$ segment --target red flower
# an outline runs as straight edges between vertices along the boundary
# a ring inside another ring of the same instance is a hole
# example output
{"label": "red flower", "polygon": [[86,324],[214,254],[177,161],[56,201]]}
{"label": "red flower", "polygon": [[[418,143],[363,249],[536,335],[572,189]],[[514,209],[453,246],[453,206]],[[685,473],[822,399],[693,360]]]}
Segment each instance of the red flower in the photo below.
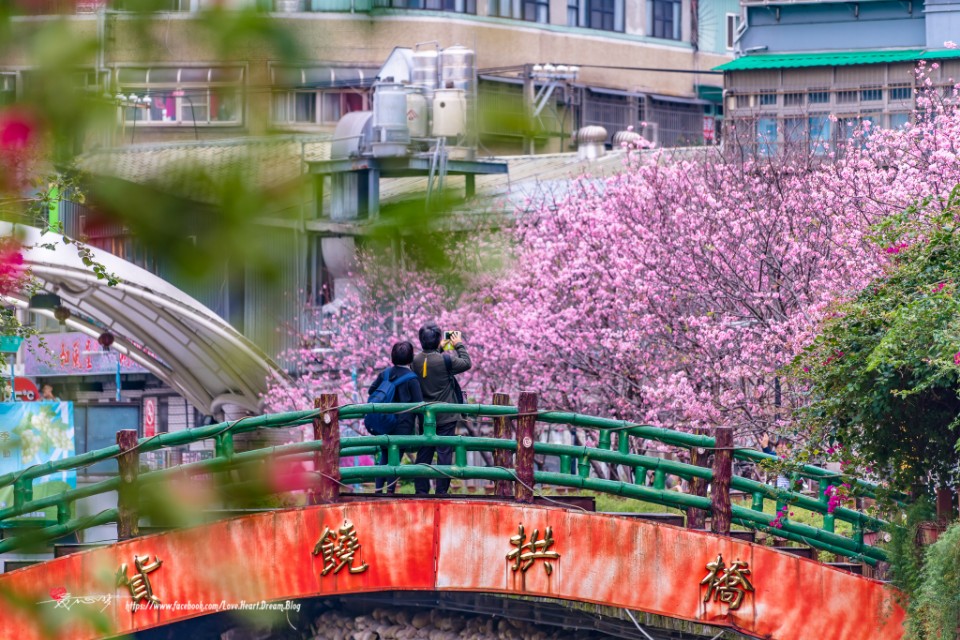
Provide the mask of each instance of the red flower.
{"label": "red flower", "polygon": [[24,275],[23,258],[20,245],[12,238],[0,239],[0,294],[5,294],[10,293],[19,288]]}
{"label": "red flower", "polygon": [[49,593],[52,599],[58,601],[62,599],[68,593],[66,588],[61,586],[50,589]]}
{"label": "red flower", "polygon": [[8,109],[0,112],[0,190],[18,191],[25,187],[25,167],[36,138],[37,127],[34,119],[27,114],[17,109]]}

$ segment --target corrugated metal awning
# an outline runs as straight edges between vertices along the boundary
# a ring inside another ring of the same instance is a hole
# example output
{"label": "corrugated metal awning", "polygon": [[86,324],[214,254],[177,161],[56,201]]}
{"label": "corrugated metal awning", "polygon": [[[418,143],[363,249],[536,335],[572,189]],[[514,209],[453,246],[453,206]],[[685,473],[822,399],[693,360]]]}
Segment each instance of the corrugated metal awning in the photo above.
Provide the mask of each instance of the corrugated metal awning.
{"label": "corrugated metal awning", "polygon": [[902,50],[844,51],[805,53],[773,54],[753,54],[744,56],[714,68],[715,71],[737,71],[827,66],[848,66],[916,61],[926,54],[920,49]]}
{"label": "corrugated metal awning", "polygon": [[[95,251],[96,258],[110,272],[120,276],[120,284],[109,286],[84,264],[74,245],[63,243],[58,234],[41,235],[40,229],[16,225],[25,245],[24,262],[44,291],[57,293],[72,315],[65,323],[68,328],[97,338],[105,328],[114,333],[116,341],[111,348],[129,358],[164,381],[204,414],[216,415],[230,405],[257,414],[269,379],[284,380],[286,375],[269,357],[225,321],[197,301],[159,277],[105,251]],[[29,294],[14,293],[1,297],[3,303],[28,308]],[[0,231],[8,237],[14,232],[12,224],[0,222]],[[49,310],[35,310],[44,315],[53,315]]]}
{"label": "corrugated metal awning", "polygon": [[373,84],[379,69],[367,67],[336,67],[332,66],[314,67],[287,67],[277,66],[271,68],[272,78],[272,84],[277,87],[300,88],[310,88],[367,87]]}

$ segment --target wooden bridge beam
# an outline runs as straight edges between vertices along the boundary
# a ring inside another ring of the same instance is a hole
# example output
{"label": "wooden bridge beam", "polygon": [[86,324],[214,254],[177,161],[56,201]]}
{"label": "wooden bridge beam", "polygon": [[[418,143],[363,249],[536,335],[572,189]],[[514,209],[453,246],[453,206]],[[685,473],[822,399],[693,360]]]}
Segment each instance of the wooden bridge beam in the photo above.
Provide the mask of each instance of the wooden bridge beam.
{"label": "wooden bridge beam", "polygon": [[[510,419],[505,416],[495,416],[493,420],[494,432],[494,438],[506,440],[513,437]],[[493,451],[493,460],[494,466],[508,469],[513,468],[513,455],[510,451],[503,449]],[[496,480],[493,494],[500,497],[509,497],[514,493],[510,482],[502,480]],[[493,396],[493,404],[500,406],[510,406],[510,398],[508,394],[496,392]]]}
{"label": "wooden bridge beam", "polygon": [[317,483],[317,488],[314,494],[314,503],[319,504],[328,504],[338,502],[340,494],[340,472],[339,468],[340,456],[339,403],[338,394],[321,394],[320,398],[315,399],[315,408],[320,409],[320,414],[313,419],[314,438],[322,440],[322,448],[315,457],[315,469],[320,474]]}
{"label": "wooden bridge beam", "polygon": [[536,415],[538,406],[538,397],[536,393],[530,392],[521,392],[518,401],[518,417],[516,421],[516,436],[517,442],[516,465],[517,480],[514,496],[517,501],[523,503],[533,503],[534,471],[534,451]]}
{"label": "wooden bridge beam", "polygon": [[732,472],[733,450],[733,438],[732,427],[715,427],[715,447],[713,463],[713,480],[711,494],[711,506],[712,510],[711,529],[713,533],[729,535],[730,531],[732,518],[731,509],[730,488]]}
{"label": "wooden bridge beam", "polygon": [[137,481],[139,466],[139,455],[137,451],[138,431],[134,429],[127,429],[116,432],[116,441],[121,453],[117,456],[119,474],[117,532],[118,540],[125,540],[139,536],[139,503]]}

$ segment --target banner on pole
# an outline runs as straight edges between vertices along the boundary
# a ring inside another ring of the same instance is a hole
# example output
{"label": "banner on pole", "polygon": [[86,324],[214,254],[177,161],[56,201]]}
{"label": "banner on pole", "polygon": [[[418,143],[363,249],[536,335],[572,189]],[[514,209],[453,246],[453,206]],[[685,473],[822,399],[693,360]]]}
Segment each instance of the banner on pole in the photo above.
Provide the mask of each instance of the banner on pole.
{"label": "banner on pole", "polygon": [[[31,466],[70,457],[75,454],[74,437],[74,415],[72,402],[49,401],[45,402],[0,402],[0,475],[21,471]],[[63,471],[33,479],[33,500],[63,492],[76,486],[76,471]],[[14,522],[26,522],[39,520],[56,521],[56,507],[51,507],[15,517]],[[14,501],[13,485],[0,487],[0,508],[12,508]]]}

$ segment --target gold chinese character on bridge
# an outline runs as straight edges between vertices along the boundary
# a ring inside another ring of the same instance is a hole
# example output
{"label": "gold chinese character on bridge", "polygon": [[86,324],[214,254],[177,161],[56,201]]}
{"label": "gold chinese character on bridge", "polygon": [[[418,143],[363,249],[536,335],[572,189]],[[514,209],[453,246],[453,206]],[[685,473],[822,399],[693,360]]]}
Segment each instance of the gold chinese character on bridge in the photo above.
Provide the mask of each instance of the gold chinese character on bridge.
{"label": "gold chinese character on bridge", "polygon": [[362,560],[358,566],[354,566],[357,561],[355,555],[360,551],[361,547],[354,525],[346,519],[337,532],[326,526],[312,552],[313,555],[322,555],[323,565],[321,576],[325,576],[332,571],[337,575],[345,566],[354,575],[365,571],[370,567]]}
{"label": "gold chinese character on bridge", "polygon": [[699,584],[708,586],[703,602],[709,602],[712,597],[717,601],[727,604],[730,610],[735,610],[739,608],[746,592],[754,592],[754,588],[746,576],[750,573],[747,562],[737,560],[727,568],[720,554],[715,561],[707,563],[706,568],[709,573]]}
{"label": "gold chinese character on bridge", "polygon": [[126,563],[122,564],[117,574],[117,586],[128,586],[135,605],[144,600],[149,605],[158,605],[161,601],[154,593],[148,574],[160,568],[162,562],[158,557],[154,556],[154,562],[149,563],[149,555],[143,556],[134,555],[134,564],[136,571],[132,577],[128,576],[128,567]]}
{"label": "gold chinese character on bridge", "polygon": [[536,560],[544,560],[544,567],[547,575],[552,575],[553,567],[549,560],[559,559],[559,553],[548,550],[555,542],[552,532],[552,528],[548,526],[545,530],[543,540],[539,539],[539,529],[534,529],[529,541],[527,542],[524,528],[521,523],[518,528],[518,535],[510,537],[510,544],[517,548],[507,554],[506,559],[514,562],[511,568],[514,572],[519,570],[525,572],[533,565]]}

